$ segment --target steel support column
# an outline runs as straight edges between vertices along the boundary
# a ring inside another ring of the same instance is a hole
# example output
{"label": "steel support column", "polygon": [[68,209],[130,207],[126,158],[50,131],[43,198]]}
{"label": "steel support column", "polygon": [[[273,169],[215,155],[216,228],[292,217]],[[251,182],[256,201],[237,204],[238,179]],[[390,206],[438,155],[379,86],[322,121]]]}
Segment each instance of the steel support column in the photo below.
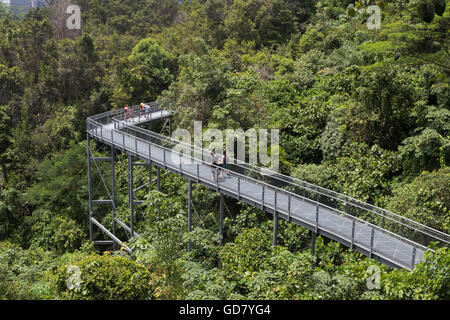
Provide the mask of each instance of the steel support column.
{"label": "steel support column", "polygon": [[315,247],[316,239],[317,235],[316,232],[312,231],[311,232],[311,255],[314,256],[315,254]]}
{"label": "steel support column", "polygon": [[111,182],[112,184],[111,191],[111,195],[113,214],[113,226],[112,224],[113,230],[113,235],[116,235],[116,220],[115,222],[116,216],[115,197],[115,150],[114,146],[111,146],[111,165],[112,175],[111,173],[112,178]]}
{"label": "steel support column", "polygon": [[[188,224],[188,232],[190,233],[192,230],[192,180],[189,180],[188,183]],[[188,251],[191,251],[191,243],[189,240],[188,245]]]}
{"label": "steel support column", "polygon": [[161,170],[158,166],[157,169],[157,191],[160,191],[161,187],[161,183],[160,182],[161,178],[161,174],[160,173]]}
{"label": "steel support column", "polygon": [[88,177],[88,184],[89,204],[89,223],[90,241],[93,242],[93,233],[92,212],[93,208],[92,201],[92,195],[91,174],[91,161],[90,140],[90,135],[88,132],[87,137],[87,147]]}
{"label": "steel support column", "polygon": [[152,182],[152,163],[150,159],[149,161],[148,167],[149,173],[149,184],[153,183]]}
{"label": "steel support column", "polygon": [[279,226],[279,219],[277,214],[275,211],[274,215],[274,219],[273,234],[273,246],[275,246],[277,245],[277,241]]}
{"label": "steel support column", "polygon": [[131,153],[128,153],[128,182],[129,196],[130,216],[130,225],[131,235],[129,236],[133,237],[134,235],[134,214],[133,187],[133,161]]}
{"label": "steel support column", "polygon": [[169,120],[169,135],[171,138],[172,134],[172,118],[170,115]]}
{"label": "steel support column", "polygon": [[275,191],[274,200],[274,216],[273,235],[273,246],[275,246],[277,245],[277,241],[279,225],[279,218],[277,212],[277,199],[278,201],[277,191]]}
{"label": "steel support column", "polygon": [[220,210],[219,227],[219,234],[221,238],[221,245],[224,245],[224,236],[223,229],[224,211],[224,194],[220,193]]}

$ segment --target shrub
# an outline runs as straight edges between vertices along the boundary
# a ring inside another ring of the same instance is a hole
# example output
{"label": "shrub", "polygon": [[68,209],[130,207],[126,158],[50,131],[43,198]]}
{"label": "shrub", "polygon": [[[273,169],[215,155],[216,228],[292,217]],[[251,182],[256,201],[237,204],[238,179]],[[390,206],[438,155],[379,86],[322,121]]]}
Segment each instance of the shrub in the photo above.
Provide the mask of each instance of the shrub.
{"label": "shrub", "polygon": [[[53,277],[57,292],[64,298],[80,300],[143,300],[152,298],[152,288],[149,284],[151,280],[151,274],[146,268],[126,258],[106,255],[102,256],[91,255],[89,256],[75,256],[66,264],[61,265],[56,271]],[[77,280],[79,280],[79,286],[77,286]],[[73,286],[68,286],[68,284],[73,284]]]}

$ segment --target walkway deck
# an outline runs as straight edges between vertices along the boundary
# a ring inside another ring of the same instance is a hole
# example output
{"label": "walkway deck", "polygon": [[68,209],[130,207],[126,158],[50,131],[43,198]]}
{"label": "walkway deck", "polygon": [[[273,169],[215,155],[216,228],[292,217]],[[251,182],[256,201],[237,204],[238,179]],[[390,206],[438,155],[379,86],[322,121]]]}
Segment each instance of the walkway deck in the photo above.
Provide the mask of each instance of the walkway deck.
{"label": "walkway deck", "polygon": [[[115,148],[131,154],[143,160],[204,185],[214,190],[272,213],[285,220],[302,226],[312,231],[339,242],[391,267],[412,269],[423,258],[426,248],[422,245],[389,231],[369,223],[321,203],[276,187],[268,183],[231,171],[223,178],[213,182],[213,176],[216,172],[217,168],[200,159],[182,155],[173,150],[170,141],[151,134],[151,132],[141,129],[133,128],[134,125],[150,121],[141,116],[140,120],[136,117],[131,121],[125,122],[117,113],[104,115],[94,120],[88,120],[88,133],[91,137]],[[152,113],[151,120],[164,118],[170,115],[168,111],[159,110]]]}

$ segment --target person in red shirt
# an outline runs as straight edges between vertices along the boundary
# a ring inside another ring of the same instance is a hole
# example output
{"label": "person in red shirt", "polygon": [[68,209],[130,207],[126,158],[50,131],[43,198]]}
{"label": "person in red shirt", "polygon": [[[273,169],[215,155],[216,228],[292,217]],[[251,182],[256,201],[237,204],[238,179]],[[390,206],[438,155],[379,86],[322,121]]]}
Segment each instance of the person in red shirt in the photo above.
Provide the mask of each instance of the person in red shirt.
{"label": "person in red shirt", "polygon": [[129,110],[129,117],[134,123],[134,119],[133,115],[134,111],[132,107],[130,107]]}
{"label": "person in red shirt", "polygon": [[124,108],[125,116],[125,121],[128,121],[129,115],[129,108],[127,104]]}

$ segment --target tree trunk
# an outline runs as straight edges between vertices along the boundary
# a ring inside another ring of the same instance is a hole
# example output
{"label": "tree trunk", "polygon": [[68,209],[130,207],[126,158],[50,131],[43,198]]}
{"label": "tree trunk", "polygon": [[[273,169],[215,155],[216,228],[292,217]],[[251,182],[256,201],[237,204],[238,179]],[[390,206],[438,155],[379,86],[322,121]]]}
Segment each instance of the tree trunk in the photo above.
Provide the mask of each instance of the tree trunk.
{"label": "tree trunk", "polygon": [[1,158],[0,159],[0,164],[2,172],[2,181],[0,183],[0,189],[4,189],[8,181],[7,178],[7,169],[5,164]]}

